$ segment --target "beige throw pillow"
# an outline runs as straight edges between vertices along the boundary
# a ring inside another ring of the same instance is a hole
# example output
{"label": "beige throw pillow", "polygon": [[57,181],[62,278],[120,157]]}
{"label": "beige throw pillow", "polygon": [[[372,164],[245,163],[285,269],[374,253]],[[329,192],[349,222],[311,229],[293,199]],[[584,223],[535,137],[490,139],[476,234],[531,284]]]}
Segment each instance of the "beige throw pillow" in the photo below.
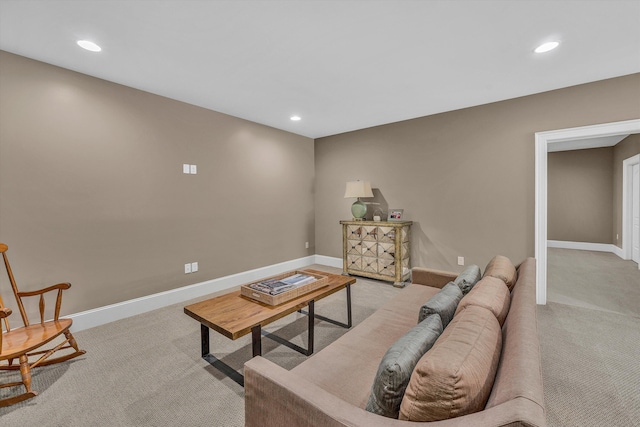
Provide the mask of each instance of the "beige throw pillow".
{"label": "beige throw pillow", "polygon": [[457,315],[468,306],[479,306],[490,310],[495,316],[502,327],[509,311],[511,298],[509,290],[502,280],[494,277],[485,277],[476,284],[472,289],[459,303],[455,313]]}
{"label": "beige throw pillow", "polygon": [[501,351],[502,340],[501,329],[493,313],[482,307],[469,306],[454,318],[434,345],[420,360],[413,372],[401,404],[399,419],[413,421],[436,421],[456,417],[483,410],[491,391],[494,380]]}
{"label": "beige throw pillow", "polygon": [[511,292],[517,280],[517,271],[510,259],[504,256],[497,255],[489,262],[485,269],[483,277],[492,276],[501,279],[508,287]]}

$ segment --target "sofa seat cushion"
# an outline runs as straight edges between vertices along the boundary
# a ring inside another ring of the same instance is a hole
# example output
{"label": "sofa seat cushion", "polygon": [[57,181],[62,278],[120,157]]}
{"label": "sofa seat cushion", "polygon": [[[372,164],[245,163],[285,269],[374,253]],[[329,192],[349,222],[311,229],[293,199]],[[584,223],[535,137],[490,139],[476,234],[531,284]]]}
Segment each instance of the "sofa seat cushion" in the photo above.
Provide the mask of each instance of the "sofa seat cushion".
{"label": "sofa seat cushion", "polygon": [[368,401],[373,382],[381,359],[394,342],[416,325],[415,313],[419,310],[421,304],[441,289],[415,284],[411,284],[398,291],[397,295],[371,315],[328,346],[314,354],[291,371],[347,402],[364,410]]}
{"label": "sofa seat cushion", "polygon": [[469,265],[463,272],[459,274],[453,282],[460,288],[463,294],[466,295],[481,278],[482,274],[479,266],[475,265]]}
{"label": "sofa seat cushion", "polygon": [[439,315],[442,321],[443,328],[446,328],[456,312],[457,307],[463,296],[462,292],[458,286],[453,282],[449,282],[434,296],[429,299],[420,309],[418,317],[418,323],[422,322],[426,317],[432,314],[436,314]]}
{"label": "sofa seat cushion", "polygon": [[510,292],[513,288],[517,279],[517,272],[515,267],[508,257],[497,255],[487,264],[483,277],[495,277],[501,279],[508,287]]}
{"label": "sofa seat cushion", "polygon": [[470,305],[455,317],[431,349],[419,361],[412,375],[401,404],[399,419],[413,421],[437,421],[460,416],[483,410],[492,389],[500,356],[502,340],[501,329],[495,316],[485,308]]}
{"label": "sofa seat cushion", "polygon": [[431,314],[411,329],[391,346],[383,356],[373,383],[369,400],[365,409],[370,412],[391,418],[398,418],[401,402],[413,371],[418,361],[433,345],[444,329],[440,316],[436,314]]}
{"label": "sofa seat cushion", "polygon": [[508,288],[502,280],[494,277],[485,277],[476,284],[473,288],[460,302],[455,313],[457,315],[468,306],[479,306],[487,309],[495,315],[500,325],[503,325],[509,311],[511,296]]}

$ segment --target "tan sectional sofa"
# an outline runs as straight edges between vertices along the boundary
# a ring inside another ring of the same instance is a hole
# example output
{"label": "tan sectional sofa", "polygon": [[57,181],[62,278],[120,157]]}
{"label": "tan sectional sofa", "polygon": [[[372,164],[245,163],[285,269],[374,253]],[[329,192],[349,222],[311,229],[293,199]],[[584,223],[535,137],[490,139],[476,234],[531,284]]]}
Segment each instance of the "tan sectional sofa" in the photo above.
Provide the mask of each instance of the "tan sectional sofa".
{"label": "tan sectional sofa", "polygon": [[440,291],[445,284],[456,278],[456,274],[414,267],[411,283],[389,302],[340,338],[290,371],[284,369],[262,357],[256,357],[245,363],[245,425],[249,427],[314,426],[432,426],[436,427],[459,426],[546,426],[536,314],[535,289],[536,267],[534,258],[528,258],[518,267],[517,280],[510,294],[510,306],[502,327],[501,348],[494,382],[484,409],[474,413],[434,422],[403,421],[378,415],[365,410],[380,361],[394,343],[416,325],[418,313],[424,303]]}

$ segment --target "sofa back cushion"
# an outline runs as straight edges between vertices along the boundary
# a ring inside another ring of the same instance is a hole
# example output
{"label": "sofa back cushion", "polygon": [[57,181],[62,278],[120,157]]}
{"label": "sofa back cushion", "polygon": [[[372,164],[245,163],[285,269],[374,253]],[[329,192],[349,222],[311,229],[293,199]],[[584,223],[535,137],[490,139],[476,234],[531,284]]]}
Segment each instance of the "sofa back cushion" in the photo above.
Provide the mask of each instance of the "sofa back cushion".
{"label": "sofa back cushion", "polygon": [[432,314],[438,314],[442,320],[443,328],[446,328],[456,312],[456,309],[463,296],[462,292],[458,286],[452,282],[449,282],[435,295],[428,300],[420,309],[418,319],[418,323],[422,322],[426,317]]}
{"label": "sofa back cushion", "polygon": [[443,328],[440,316],[433,313],[397,340],[387,351],[381,361],[371,389],[371,393],[365,409],[370,412],[392,418],[398,418],[401,402],[412,372],[420,359],[433,345],[442,332]]}
{"label": "sofa back cushion", "polygon": [[453,282],[459,287],[465,296],[481,278],[482,276],[479,266],[475,265],[469,265],[463,272],[459,274]]}
{"label": "sofa back cushion", "polygon": [[500,279],[493,277],[485,277],[477,283],[469,293],[463,297],[457,307],[455,316],[467,307],[472,306],[479,306],[487,309],[493,313],[502,327],[510,308],[511,295],[505,283]]}
{"label": "sofa back cushion", "polygon": [[502,340],[501,328],[494,314],[482,307],[470,306],[465,309],[454,318],[431,349],[421,358],[413,372],[400,407],[400,419],[412,421],[434,421],[452,418],[483,410],[492,388],[500,356]]}
{"label": "sofa back cushion", "polygon": [[517,272],[515,267],[508,257],[497,255],[489,262],[485,269],[483,277],[495,277],[501,279],[508,287],[510,292],[513,288],[517,279]]}

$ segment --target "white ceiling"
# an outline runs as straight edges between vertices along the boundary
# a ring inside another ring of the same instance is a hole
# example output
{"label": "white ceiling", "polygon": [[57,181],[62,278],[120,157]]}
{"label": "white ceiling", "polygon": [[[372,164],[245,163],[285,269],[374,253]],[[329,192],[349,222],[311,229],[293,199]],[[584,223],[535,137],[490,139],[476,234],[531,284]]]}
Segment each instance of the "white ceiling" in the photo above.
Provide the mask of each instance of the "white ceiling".
{"label": "white ceiling", "polygon": [[[629,74],[640,72],[640,1],[533,1],[464,1],[273,1],[45,0],[0,0],[0,49],[305,136],[315,138]],[[533,54],[534,47],[548,40],[560,40],[560,48],[545,54]],[[77,39],[90,39],[103,47],[102,53],[90,53],[75,45]],[[288,120],[295,113],[303,118],[298,123]]]}

